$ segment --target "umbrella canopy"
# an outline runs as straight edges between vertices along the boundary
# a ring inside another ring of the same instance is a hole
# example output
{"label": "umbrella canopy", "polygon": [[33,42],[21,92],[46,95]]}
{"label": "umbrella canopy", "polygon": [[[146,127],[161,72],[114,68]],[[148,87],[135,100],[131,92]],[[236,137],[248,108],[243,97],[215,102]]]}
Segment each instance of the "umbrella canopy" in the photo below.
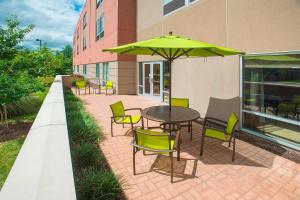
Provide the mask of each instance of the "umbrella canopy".
{"label": "umbrella canopy", "polygon": [[242,54],[244,53],[242,52],[227,48],[190,39],[172,35],[171,31],[168,35],[157,37],[143,41],[141,41],[107,49],[103,49],[104,52],[111,52],[120,54],[139,55],[158,55],[164,58],[169,61],[170,72],[170,76],[169,87],[170,88],[169,95],[169,102],[171,106],[171,66],[173,61],[178,58],[182,56],[193,56],[202,57],[223,56]]}

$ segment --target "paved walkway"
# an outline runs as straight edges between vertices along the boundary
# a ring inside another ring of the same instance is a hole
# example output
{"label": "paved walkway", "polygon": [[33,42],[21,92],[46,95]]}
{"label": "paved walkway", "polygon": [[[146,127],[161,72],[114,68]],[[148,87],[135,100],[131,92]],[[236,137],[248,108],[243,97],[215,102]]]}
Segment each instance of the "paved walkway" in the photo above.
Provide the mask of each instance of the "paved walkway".
{"label": "paved walkway", "polygon": [[220,199],[274,199],[278,200],[291,199],[300,200],[300,164],[291,161],[245,142],[237,140],[237,147],[236,160],[233,164],[231,161],[231,149],[219,142],[211,139],[207,139],[203,157],[199,157],[200,143],[200,126],[194,126],[194,134],[192,142],[185,128],[182,134],[181,157],[181,161],[174,160],[176,176],[172,185],[170,182],[170,177],[168,173],[169,158],[165,156],[149,155],[144,156],[142,152],[137,153],[136,162],[136,167],[138,175],[134,176],[132,169],[132,147],[130,146],[131,136],[125,135],[128,133],[129,127],[123,129],[121,125],[114,125],[115,138],[110,136],[110,119],[111,113],[109,105],[117,101],[122,100],[126,108],[135,107],[139,107],[143,108],[159,104],[159,103],[141,96],[120,96],[116,95],[110,96],[92,94],[79,96],[83,101],[86,108],[95,118],[101,127],[106,138],[100,145],[112,169],[121,179],[123,183],[124,193],[128,199],[141,199],[145,200],[150,199],[162,200],[167,199],[211,199],[215,200]]}

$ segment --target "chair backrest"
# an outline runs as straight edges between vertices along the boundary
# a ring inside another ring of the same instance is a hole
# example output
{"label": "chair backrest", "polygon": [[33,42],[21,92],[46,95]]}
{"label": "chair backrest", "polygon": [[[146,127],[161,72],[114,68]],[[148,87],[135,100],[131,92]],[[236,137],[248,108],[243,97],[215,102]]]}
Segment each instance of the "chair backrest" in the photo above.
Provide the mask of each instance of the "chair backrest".
{"label": "chair backrest", "polygon": [[106,81],[106,87],[109,88],[113,88],[113,82],[109,81]]}
{"label": "chair backrest", "polygon": [[79,88],[85,88],[86,86],[86,82],[83,80],[78,80],[80,81],[76,81],[76,86]]}
{"label": "chair backrest", "polygon": [[235,113],[231,113],[230,117],[229,117],[227,126],[226,131],[228,134],[232,134],[234,130],[236,125],[237,125],[238,119],[238,118]]}
{"label": "chair backrest", "polygon": [[189,99],[187,98],[171,98],[171,106],[184,107],[188,108],[189,106]]}
{"label": "chair backrest", "polygon": [[119,101],[111,105],[110,106],[110,107],[112,111],[113,115],[115,118],[115,120],[118,120],[122,118],[123,117],[116,117],[117,116],[121,116],[125,115],[125,112],[124,107],[122,101]]}
{"label": "chair backrest", "polygon": [[[135,132],[135,141],[137,145],[142,147],[155,150],[159,149],[159,147],[167,147],[167,149],[171,149],[171,147],[170,138],[168,133],[164,132],[153,131],[146,129],[137,128],[134,132]],[[153,142],[153,141],[156,141],[154,145]]]}

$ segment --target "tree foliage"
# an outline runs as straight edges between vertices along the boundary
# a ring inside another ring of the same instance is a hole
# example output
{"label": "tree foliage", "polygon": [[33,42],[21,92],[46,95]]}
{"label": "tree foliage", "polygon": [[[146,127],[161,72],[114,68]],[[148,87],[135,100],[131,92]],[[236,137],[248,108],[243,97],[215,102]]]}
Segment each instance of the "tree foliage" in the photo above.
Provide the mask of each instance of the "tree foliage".
{"label": "tree foliage", "polygon": [[1,107],[0,112],[2,119],[5,111],[5,106],[3,105],[11,104],[19,100],[23,97],[38,91],[42,91],[45,90],[45,86],[49,86],[49,80],[53,80],[53,77],[57,74],[70,74],[72,71],[72,46],[66,46],[62,51],[54,52],[45,45],[39,50],[35,50],[24,49],[21,45],[25,37],[34,27],[32,24],[25,27],[22,27],[16,16],[11,16],[6,21],[6,26],[4,27],[0,26],[0,103]]}

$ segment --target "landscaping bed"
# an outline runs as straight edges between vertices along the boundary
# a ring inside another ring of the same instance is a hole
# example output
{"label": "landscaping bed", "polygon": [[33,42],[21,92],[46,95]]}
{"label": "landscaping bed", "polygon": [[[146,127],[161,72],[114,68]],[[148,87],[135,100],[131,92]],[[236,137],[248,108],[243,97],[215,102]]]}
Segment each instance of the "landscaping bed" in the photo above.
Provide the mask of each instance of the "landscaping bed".
{"label": "landscaping bed", "polygon": [[25,115],[10,119],[9,122],[9,128],[0,127],[0,189],[1,189],[19,152],[26,137],[27,133],[28,133],[36,115],[37,114],[33,114],[29,115]]}
{"label": "landscaping bed", "polygon": [[102,138],[101,132],[94,119],[89,114],[85,112],[82,102],[78,98],[74,96],[71,90],[65,89],[64,93],[65,99],[65,103],[71,152],[73,169],[76,191],[78,200],[87,200],[110,199],[122,199],[122,192],[119,180],[109,168],[105,159],[99,147],[99,143]]}

